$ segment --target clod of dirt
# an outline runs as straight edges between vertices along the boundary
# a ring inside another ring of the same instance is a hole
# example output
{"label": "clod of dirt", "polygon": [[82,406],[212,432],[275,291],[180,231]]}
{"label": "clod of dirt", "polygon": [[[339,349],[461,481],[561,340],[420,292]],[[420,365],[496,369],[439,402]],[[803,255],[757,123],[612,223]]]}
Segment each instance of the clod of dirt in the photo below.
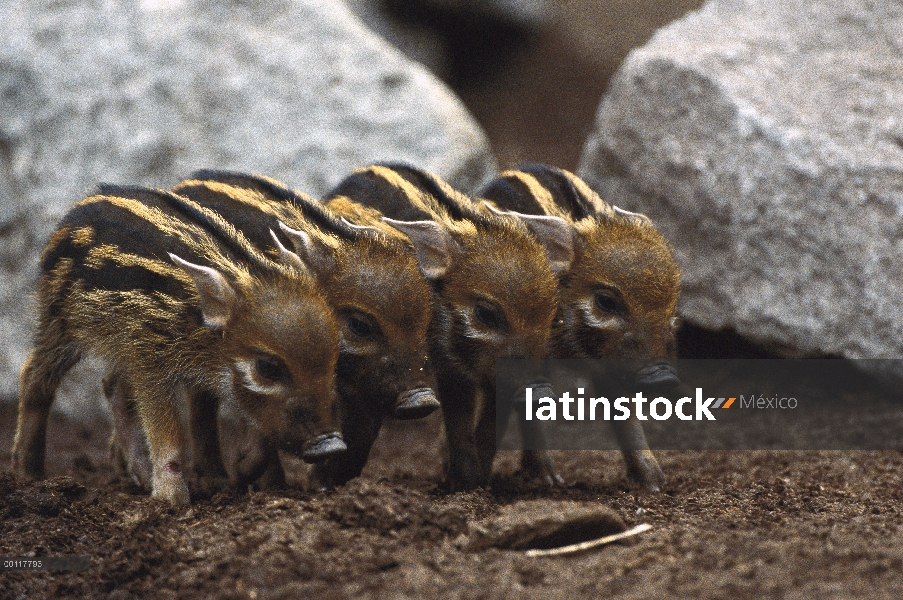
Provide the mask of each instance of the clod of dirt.
{"label": "clod of dirt", "polygon": [[17,488],[16,479],[14,475],[5,472],[0,478],[0,518],[14,518],[26,514],[32,514],[47,517],[54,517],[84,495],[86,488],[71,478],[65,476],[37,482],[29,482],[21,488]]}
{"label": "clod of dirt", "polygon": [[358,479],[351,482],[323,501],[325,512],[328,518],[347,528],[361,529],[366,528],[384,535],[406,531],[416,531],[418,539],[438,540],[448,535],[456,535],[467,530],[466,516],[460,508],[436,506],[427,494],[411,490],[404,486],[394,486],[379,482],[373,483]]}
{"label": "clod of dirt", "polygon": [[490,547],[518,550],[554,548],[574,544],[624,531],[626,526],[622,519],[610,508],[589,502],[557,501],[544,499],[518,502],[502,507],[500,514],[471,525],[471,533],[467,547],[471,550],[480,550]]}

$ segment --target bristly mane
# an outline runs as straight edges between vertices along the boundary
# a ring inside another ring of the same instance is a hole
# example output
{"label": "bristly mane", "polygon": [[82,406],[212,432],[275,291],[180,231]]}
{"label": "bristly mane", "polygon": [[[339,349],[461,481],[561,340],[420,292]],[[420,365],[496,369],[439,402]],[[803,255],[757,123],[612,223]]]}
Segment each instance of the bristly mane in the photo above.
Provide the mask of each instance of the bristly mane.
{"label": "bristly mane", "polygon": [[191,176],[193,179],[213,181],[230,185],[246,186],[250,182],[267,196],[276,199],[289,205],[324,232],[334,234],[341,238],[356,241],[368,236],[367,232],[349,226],[339,218],[323,204],[289,188],[280,182],[265,176],[224,170],[205,169],[194,172]]}
{"label": "bristly mane", "polygon": [[222,244],[238,257],[245,260],[249,265],[268,271],[279,268],[276,263],[258,251],[242,233],[216,213],[201,206],[189,199],[166,190],[137,186],[125,186],[101,183],[96,188],[95,194],[99,195],[134,199],[139,201],[142,194],[152,195],[169,205],[173,209],[185,217],[187,221],[199,226],[216,241]]}
{"label": "bristly mane", "polygon": [[470,200],[468,196],[454,189],[448,184],[433,174],[403,163],[380,163],[375,165],[391,169],[397,172],[403,177],[431,196],[448,212],[449,216],[456,220],[467,220],[479,224],[486,224],[492,219],[484,214],[477,211]]}

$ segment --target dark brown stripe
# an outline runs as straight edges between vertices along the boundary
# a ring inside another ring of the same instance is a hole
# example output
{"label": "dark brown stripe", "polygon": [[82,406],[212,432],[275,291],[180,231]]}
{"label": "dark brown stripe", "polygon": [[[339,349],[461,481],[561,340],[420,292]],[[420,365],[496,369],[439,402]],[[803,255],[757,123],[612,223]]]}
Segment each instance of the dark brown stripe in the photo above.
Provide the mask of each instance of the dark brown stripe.
{"label": "dark brown stripe", "polygon": [[329,210],[325,205],[289,188],[276,180],[263,176],[230,171],[212,170],[203,170],[193,173],[192,179],[214,181],[248,189],[256,190],[265,196],[287,204],[296,210],[305,218],[325,232],[334,234],[341,238],[353,241],[360,239],[368,234],[348,226],[336,215]]}

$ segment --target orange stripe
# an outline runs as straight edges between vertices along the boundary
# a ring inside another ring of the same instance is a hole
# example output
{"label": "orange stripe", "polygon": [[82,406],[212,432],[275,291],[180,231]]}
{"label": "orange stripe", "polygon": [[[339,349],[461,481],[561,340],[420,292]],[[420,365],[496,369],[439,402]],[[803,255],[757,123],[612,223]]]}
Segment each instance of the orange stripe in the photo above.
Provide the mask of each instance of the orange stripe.
{"label": "orange stripe", "polygon": [[729,398],[727,402],[721,407],[724,409],[726,409],[730,407],[735,400],[737,398]]}

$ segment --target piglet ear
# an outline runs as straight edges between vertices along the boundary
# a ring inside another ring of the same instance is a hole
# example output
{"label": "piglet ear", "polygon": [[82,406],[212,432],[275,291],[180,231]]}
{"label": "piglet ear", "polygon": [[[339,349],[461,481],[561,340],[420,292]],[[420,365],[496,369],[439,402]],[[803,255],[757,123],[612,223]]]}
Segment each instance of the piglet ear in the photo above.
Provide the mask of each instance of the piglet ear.
{"label": "piglet ear", "polygon": [[225,328],[229,321],[236,303],[236,293],[224,276],[215,269],[191,263],[170,252],[169,256],[173,262],[182,268],[194,281],[199,294],[202,314],[205,325],[216,330]]}
{"label": "piglet ear", "polygon": [[372,226],[357,225],[349,221],[343,216],[341,216],[340,219],[343,224],[351,228],[357,230],[362,231],[379,232],[376,228]]}
{"label": "piglet ear", "polygon": [[307,233],[303,231],[294,229],[286,225],[280,221],[279,224],[280,229],[288,238],[292,244],[299,261],[304,264],[306,269],[312,269],[319,273],[329,270],[329,262],[330,256],[326,250],[320,245]]}
{"label": "piglet ear", "polygon": [[505,215],[513,216],[523,221],[544,248],[551,264],[552,269],[555,273],[562,274],[569,270],[574,260],[574,231],[571,225],[561,218],[553,216],[525,214],[513,211],[503,211],[484,201],[484,206],[492,213],[500,216]]}
{"label": "piglet ear", "polygon": [[487,209],[493,214],[497,216],[502,216],[509,215],[509,213],[496,207],[495,204],[486,200],[481,200],[480,204]]}
{"label": "piglet ear", "polygon": [[427,280],[436,280],[445,276],[452,266],[454,242],[449,233],[438,224],[430,220],[416,221],[400,221],[383,217],[384,222],[405,234],[409,239],[414,247],[421,272]]}
{"label": "piglet ear", "polygon": [[622,216],[635,219],[651,225],[652,223],[651,219],[647,216],[643,214],[629,211],[620,208],[620,207],[612,205],[612,209],[618,214]]}
{"label": "piglet ear", "polygon": [[559,274],[566,273],[570,268],[574,259],[574,230],[563,218],[552,216],[545,216],[527,215],[519,213],[513,213],[525,223],[545,249],[553,271]]}
{"label": "piglet ear", "polygon": [[284,263],[289,264],[297,270],[303,273],[308,273],[310,272],[307,266],[298,254],[286,248],[273,230],[269,230],[281,259]]}

